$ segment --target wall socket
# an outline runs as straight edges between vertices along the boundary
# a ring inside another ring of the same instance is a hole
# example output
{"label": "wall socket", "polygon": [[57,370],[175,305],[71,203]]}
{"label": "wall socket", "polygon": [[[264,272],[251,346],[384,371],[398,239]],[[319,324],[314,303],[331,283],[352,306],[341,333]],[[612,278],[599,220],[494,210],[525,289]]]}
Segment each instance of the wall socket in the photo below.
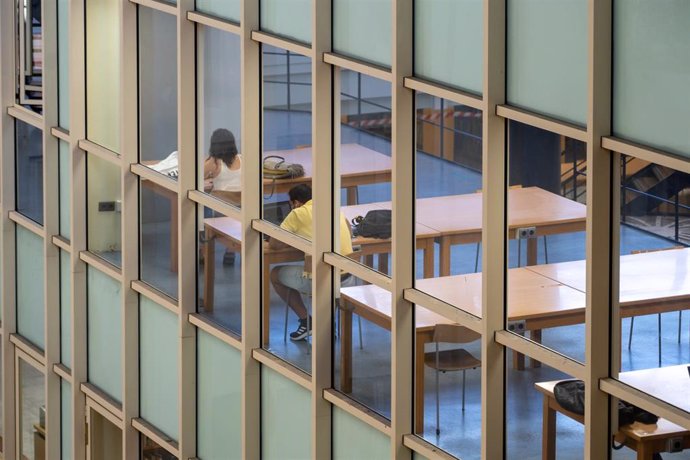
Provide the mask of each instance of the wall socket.
{"label": "wall socket", "polygon": [[526,239],[536,237],[536,227],[522,227],[516,229],[516,238],[519,239]]}
{"label": "wall socket", "polygon": [[508,331],[520,334],[524,333],[526,329],[526,324],[524,320],[520,320],[516,321],[509,321],[507,324],[507,329]]}
{"label": "wall socket", "polygon": [[116,207],[116,202],[114,201],[102,201],[98,203],[98,211],[101,212],[114,212]]}
{"label": "wall socket", "polygon": [[683,449],[683,438],[681,437],[675,437],[667,440],[667,442],[666,451],[672,453],[677,452],[681,452]]}

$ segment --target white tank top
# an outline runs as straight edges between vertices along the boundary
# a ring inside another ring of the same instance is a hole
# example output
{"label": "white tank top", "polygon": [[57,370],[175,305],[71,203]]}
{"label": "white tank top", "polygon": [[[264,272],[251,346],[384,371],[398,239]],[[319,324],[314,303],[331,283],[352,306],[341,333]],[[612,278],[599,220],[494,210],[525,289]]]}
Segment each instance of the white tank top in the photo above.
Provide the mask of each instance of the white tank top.
{"label": "white tank top", "polygon": [[[241,167],[236,170],[232,170],[228,168],[224,161],[220,161],[221,166],[219,174],[213,179],[213,189],[225,191],[241,191]],[[236,156],[241,160],[241,155],[239,154]]]}

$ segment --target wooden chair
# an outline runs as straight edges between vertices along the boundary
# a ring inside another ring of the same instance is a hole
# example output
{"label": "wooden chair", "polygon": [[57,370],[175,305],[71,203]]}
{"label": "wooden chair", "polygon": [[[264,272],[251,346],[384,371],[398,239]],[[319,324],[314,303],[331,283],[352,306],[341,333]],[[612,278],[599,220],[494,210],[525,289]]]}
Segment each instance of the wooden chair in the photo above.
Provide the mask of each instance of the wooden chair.
{"label": "wooden chair", "polygon": [[[658,366],[661,367],[662,355],[662,347],[661,338],[662,340],[661,312],[658,315]],[[685,246],[672,246],[672,247],[656,249],[636,250],[631,251],[631,254],[638,254],[671,250],[681,249]],[[628,345],[628,350],[631,350],[632,337],[634,325],[634,316],[631,316]],[[679,318],[678,329],[678,344],[681,340],[682,314],[682,309],[678,313]]]}
{"label": "wooden chair", "polygon": [[[474,272],[476,273],[478,270],[478,264],[480,252],[481,242],[477,242],[476,247],[475,263],[475,267]],[[545,263],[549,264],[548,263],[548,257],[547,236],[543,234],[544,251],[544,255]],[[521,266],[521,241],[523,240],[518,239],[518,267]],[[522,185],[519,184],[508,187],[511,189],[521,189]],[[483,189],[478,189],[475,193],[481,193]]]}
{"label": "wooden chair", "polygon": [[481,366],[481,361],[463,348],[458,348],[447,350],[439,350],[439,343],[451,343],[460,344],[473,342],[481,338],[481,335],[463,326],[450,324],[438,324],[434,326],[434,331],[432,341],[435,345],[435,351],[425,353],[424,358],[425,365],[435,370],[436,400],[436,434],[440,435],[439,422],[439,373],[443,373],[451,371],[463,371],[462,398],[462,409],[464,412],[465,404],[465,374],[467,369],[474,369]]}

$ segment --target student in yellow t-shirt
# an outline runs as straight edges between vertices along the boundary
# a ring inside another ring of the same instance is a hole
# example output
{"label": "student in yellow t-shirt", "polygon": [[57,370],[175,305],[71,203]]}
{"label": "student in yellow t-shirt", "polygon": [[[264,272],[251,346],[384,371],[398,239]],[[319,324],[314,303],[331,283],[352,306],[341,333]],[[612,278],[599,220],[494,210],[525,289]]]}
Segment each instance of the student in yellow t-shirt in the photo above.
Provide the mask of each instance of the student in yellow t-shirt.
{"label": "student in yellow t-shirt", "polygon": [[[301,293],[311,293],[311,278],[305,275],[303,265],[278,265],[271,270],[271,282],[276,292],[299,317],[299,328],[290,334],[290,339],[294,341],[303,340],[311,334],[311,319],[304,304]],[[289,202],[292,209],[280,225],[284,229],[311,241],[313,232],[312,191],[308,185],[300,184],[289,190]],[[351,228],[349,224],[341,212],[340,219],[340,252],[344,255],[352,254]],[[273,249],[278,249],[288,246],[275,239],[270,239],[269,246]]]}

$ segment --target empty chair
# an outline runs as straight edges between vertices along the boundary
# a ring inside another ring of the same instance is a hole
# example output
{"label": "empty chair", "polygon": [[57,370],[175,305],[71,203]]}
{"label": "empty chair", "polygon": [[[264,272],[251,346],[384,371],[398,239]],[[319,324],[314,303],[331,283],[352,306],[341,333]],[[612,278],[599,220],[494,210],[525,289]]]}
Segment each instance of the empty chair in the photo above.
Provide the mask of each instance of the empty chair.
{"label": "empty chair", "polygon": [[439,344],[444,343],[449,343],[460,344],[473,342],[480,339],[481,335],[463,326],[450,324],[436,324],[434,328],[432,341],[435,345],[435,351],[425,353],[424,358],[425,365],[435,370],[436,400],[436,435],[440,434],[439,423],[439,373],[443,373],[451,371],[462,371],[463,380],[462,389],[462,409],[464,412],[465,404],[465,384],[466,378],[465,374],[467,369],[474,369],[481,366],[481,361],[473,356],[472,354],[463,348],[457,348],[446,350],[440,350]]}

